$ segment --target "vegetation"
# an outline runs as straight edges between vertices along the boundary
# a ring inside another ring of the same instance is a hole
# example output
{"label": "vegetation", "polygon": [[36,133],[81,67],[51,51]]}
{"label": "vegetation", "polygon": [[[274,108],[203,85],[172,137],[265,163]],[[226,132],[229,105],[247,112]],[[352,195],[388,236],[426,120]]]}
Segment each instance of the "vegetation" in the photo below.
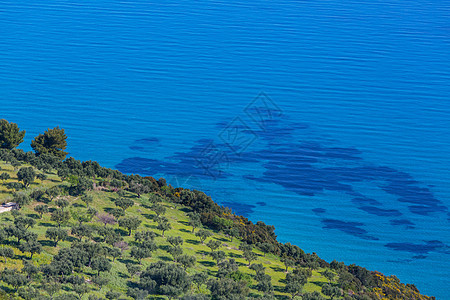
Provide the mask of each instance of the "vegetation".
{"label": "vegetation", "polygon": [[[0,299],[288,299],[434,299],[421,295],[414,285],[403,284],[394,276],[385,276],[358,266],[335,261],[329,263],[289,243],[284,244],[277,242],[273,227],[260,222],[254,223],[216,204],[204,192],[171,187],[162,179],[123,174],[115,170],[104,168],[92,161],[80,162],[70,157],[65,159],[65,135],[62,129],[48,131],[34,140],[34,153],[7,147],[0,148],[0,166],[4,175],[0,177],[0,200],[4,202],[15,201],[21,209],[0,214],[0,287]],[[6,134],[0,132],[0,138]]]}

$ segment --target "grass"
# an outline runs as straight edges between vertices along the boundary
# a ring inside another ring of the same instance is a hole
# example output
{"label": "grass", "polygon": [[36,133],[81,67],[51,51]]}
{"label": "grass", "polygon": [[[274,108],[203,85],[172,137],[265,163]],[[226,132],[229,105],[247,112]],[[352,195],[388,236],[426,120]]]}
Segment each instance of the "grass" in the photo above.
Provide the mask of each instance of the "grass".
{"label": "grass", "polygon": [[[182,207],[175,207],[174,203],[162,202],[166,209],[165,215],[170,221],[172,229],[165,232],[165,237],[161,237],[161,232],[156,229],[156,224],[151,217],[156,215],[150,208],[150,203],[147,196],[138,197],[134,194],[128,192],[127,197],[134,199],[135,205],[126,210],[126,216],[137,216],[142,222],[138,230],[151,230],[157,233],[155,240],[158,248],[151,257],[142,260],[142,269],[150,264],[159,260],[172,261],[171,255],[164,251],[169,244],[166,240],[167,236],[180,236],[184,241],[182,247],[185,254],[194,255],[198,261],[194,267],[187,270],[190,275],[198,272],[205,272],[214,277],[218,270],[216,262],[207,255],[210,251],[206,244],[202,244],[192,232],[192,228],[187,225],[189,220],[186,213]],[[37,224],[29,230],[38,234],[38,240],[43,246],[42,252],[33,256],[32,262],[37,266],[50,263],[53,255],[58,253],[59,249],[71,246],[69,241],[60,241],[57,247],[53,247],[53,242],[45,238],[45,233],[48,228],[57,226],[50,218],[50,213],[45,214],[41,220],[32,208],[40,203],[34,202],[19,210],[25,215],[36,218]],[[110,290],[126,293],[129,277],[125,263],[130,262],[138,263],[129,254],[130,250],[126,250],[122,258],[116,259],[108,276],[110,282],[100,290],[96,286],[90,294],[103,295]],[[271,276],[275,292],[275,296],[280,299],[289,299],[289,295],[283,292],[284,285],[283,281],[286,275],[284,265],[277,256],[268,253],[265,257],[260,250],[253,250],[258,255],[257,260],[251,263],[263,263],[267,275]],[[241,251],[237,250],[241,241],[237,239],[231,240],[221,232],[215,231],[213,237],[206,239],[218,239],[222,244],[221,250],[225,252],[227,258],[233,258],[237,261],[240,271],[253,277],[255,273],[248,268],[248,263],[243,257]],[[114,200],[118,197],[117,193],[101,190],[95,190],[88,193],[94,197],[94,201],[90,206],[102,212],[115,207]],[[46,189],[55,185],[68,184],[64,182],[54,173],[47,173],[48,178],[43,181],[37,180],[27,188],[27,192],[36,189]],[[29,260],[29,255],[14,248],[16,257],[0,263],[0,270],[7,268],[22,269],[24,260]],[[329,281],[321,275],[322,269],[313,271],[313,275],[304,287],[304,292],[320,291],[323,284]],[[9,165],[0,162],[1,172],[7,172],[11,177],[7,182],[17,181],[16,170]],[[64,196],[70,203],[68,210],[86,206],[78,197]],[[12,198],[12,191],[6,189],[5,185],[0,184],[0,202],[6,202]],[[13,218],[10,212],[0,214],[0,221],[3,226],[13,223]],[[89,274],[94,274],[95,272],[86,267],[81,275],[87,278]],[[252,279],[250,294],[256,295],[261,293],[252,288],[257,283]],[[0,281],[0,288],[7,291],[13,288]],[[97,222],[95,216],[89,224],[95,227],[104,225]],[[132,245],[134,238],[125,235],[123,240]],[[64,229],[69,229],[77,221],[72,220],[69,224],[64,225]],[[54,201],[48,203],[50,208],[56,208]],[[78,238],[70,236],[71,241]],[[138,281],[138,276],[135,276],[134,281]],[[88,299],[86,295],[81,299]],[[202,288],[206,294],[206,289]],[[65,287],[70,290],[69,286]]]}

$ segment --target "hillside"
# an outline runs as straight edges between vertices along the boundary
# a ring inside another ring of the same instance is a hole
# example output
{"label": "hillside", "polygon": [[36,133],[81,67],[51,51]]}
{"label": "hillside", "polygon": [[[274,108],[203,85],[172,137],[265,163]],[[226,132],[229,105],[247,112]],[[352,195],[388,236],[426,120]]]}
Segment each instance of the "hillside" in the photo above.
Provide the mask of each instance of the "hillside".
{"label": "hillside", "polygon": [[0,286],[4,299],[244,299],[292,299],[433,299],[423,295],[412,285],[404,285],[394,276],[387,277],[354,265],[347,266],[334,260],[331,264],[312,254],[307,254],[295,245],[277,243],[273,227],[260,222],[254,224],[245,218],[233,214],[229,209],[217,206],[205,193],[167,186],[164,179],[143,178],[135,175],[127,176],[116,171],[100,167],[96,162],[79,162],[72,158],[61,161],[50,156],[38,156],[18,150],[0,150],[0,203],[17,202],[21,209],[0,213],[0,259]]}

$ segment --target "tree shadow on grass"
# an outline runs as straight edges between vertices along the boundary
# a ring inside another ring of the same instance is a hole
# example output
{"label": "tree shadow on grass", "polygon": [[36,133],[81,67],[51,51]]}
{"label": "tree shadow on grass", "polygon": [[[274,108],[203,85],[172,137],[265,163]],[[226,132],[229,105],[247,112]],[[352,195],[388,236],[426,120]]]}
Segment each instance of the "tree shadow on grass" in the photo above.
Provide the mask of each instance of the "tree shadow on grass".
{"label": "tree shadow on grass", "polygon": [[46,222],[41,222],[40,221],[39,226],[48,227],[57,227],[57,225],[55,224],[50,223]]}
{"label": "tree shadow on grass", "polygon": [[202,255],[209,255],[210,252],[203,250],[199,250],[195,252]]}
{"label": "tree shadow on grass", "polygon": [[86,208],[86,206],[78,203],[74,203],[73,202],[72,207],[82,208]]}
{"label": "tree shadow on grass", "polygon": [[209,268],[212,267],[216,266],[216,264],[214,262],[210,261],[199,261],[198,263],[204,266]]}
{"label": "tree shadow on grass", "polygon": [[126,279],[130,279],[130,276],[122,272],[118,272],[119,277],[122,278]]}
{"label": "tree shadow on grass", "polygon": [[310,281],[307,283],[311,283],[318,286],[322,287],[327,284],[328,284],[328,282],[314,281]]}
{"label": "tree shadow on grass", "polygon": [[35,219],[40,219],[40,216],[39,215],[34,213],[29,213],[31,214],[27,214],[27,218],[28,217]]}
{"label": "tree shadow on grass", "polygon": [[156,225],[144,224],[144,226],[148,228],[157,229],[157,226]]}
{"label": "tree shadow on grass", "polygon": [[273,266],[269,267],[276,272],[285,272],[285,269],[279,267]]}
{"label": "tree shadow on grass", "polygon": [[180,208],[179,210],[184,212],[186,213],[193,212],[191,211],[193,210],[186,207],[182,207],[184,208]]}
{"label": "tree shadow on grass", "polygon": [[1,286],[0,289],[4,291],[9,295],[10,295],[14,294],[15,290],[10,288],[6,286]]}
{"label": "tree shadow on grass", "polygon": [[153,219],[157,216],[153,214],[142,213],[141,215],[142,215],[147,219],[153,221],[155,220]]}
{"label": "tree shadow on grass", "polygon": [[183,228],[181,229],[179,229],[179,231],[187,233],[192,233],[192,230],[188,230]]}
{"label": "tree shadow on grass", "polygon": [[164,261],[173,262],[173,259],[167,256],[158,256],[158,260],[159,259]]}
{"label": "tree shadow on grass", "polygon": [[160,245],[159,248],[165,251],[167,251],[168,250],[170,246],[168,245]]}
{"label": "tree shadow on grass", "polygon": [[234,258],[242,258],[242,255],[232,252],[231,253],[230,251],[228,256]]}
{"label": "tree shadow on grass", "polygon": [[229,242],[229,239],[227,239],[223,237],[216,237],[216,241],[217,240],[224,242]]}
{"label": "tree shadow on grass", "polygon": [[49,240],[42,240],[38,241],[42,246],[53,247],[55,247],[55,243],[53,241]]}
{"label": "tree shadow on grass", "polygon": [[120,258],[116,259],[116,260],[124,264],[138,264],[138,262],[134,260],[132,260],[128,258]]}
{"label": "tree shadow on grass", "polygon": [[199,245],[200,243],[201,242],[197,240],[187,239],[186,242],[187,243],[195,245]]}

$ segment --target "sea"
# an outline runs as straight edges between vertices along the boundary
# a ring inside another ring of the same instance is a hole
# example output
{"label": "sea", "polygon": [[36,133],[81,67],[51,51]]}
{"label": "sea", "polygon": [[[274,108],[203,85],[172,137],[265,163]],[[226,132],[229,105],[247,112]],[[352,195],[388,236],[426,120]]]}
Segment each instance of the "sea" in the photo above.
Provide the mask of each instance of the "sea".
{"label": "sea", "polygon": [[170,184],[204,191],[215,201],[252,220],[274,225],[279,241],[292,243],[329,261],[334,259],[398,277],[402,282],[415,284],[422,293],[450,300],[448,273],[450,266],[450,2],[437,0],[397,1],[278,0],[156,1],[147,0],[119,1],[8,1],[0,0],[0,117],[19,124],[27,133],[21,149],[31,150],[30,142],[36,135],[56,126],[66,129],[69,155],[81,160],[93,160],[126,173],[165,177]]}

